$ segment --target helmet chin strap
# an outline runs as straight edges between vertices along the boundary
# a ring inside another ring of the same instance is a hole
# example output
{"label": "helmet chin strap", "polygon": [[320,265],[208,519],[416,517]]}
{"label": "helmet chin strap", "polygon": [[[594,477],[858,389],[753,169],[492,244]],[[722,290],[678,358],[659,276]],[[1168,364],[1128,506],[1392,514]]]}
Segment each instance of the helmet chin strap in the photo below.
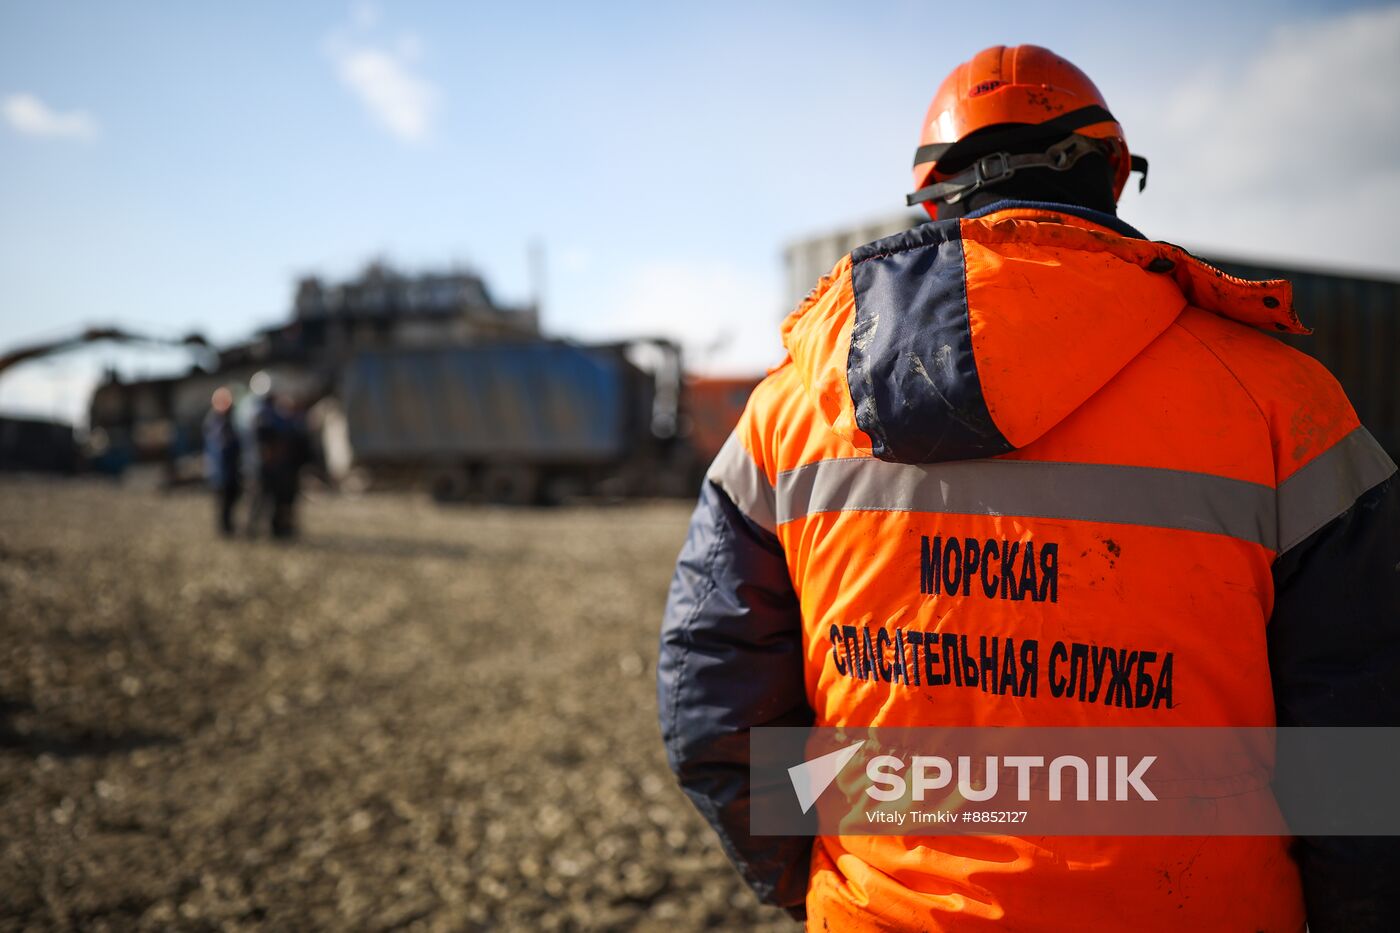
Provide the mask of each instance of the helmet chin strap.
{"label": "helmet chin strap", "polygon": [[[1013,155],[1006,152],[996,152],[980,158],[968,168],[946,180],[920,189],[908,195],[905,201],[910,206],[932,201],[953,204],[970,194],[992,184],[1009,178],[1021,170],[1029,168],[1046,168],[1056,171],[1067,171],[1086,155],[1106,152],[1105,144],[1077,134],[1072,134],[1043,152]],[[1146,179],[1146,160],[1133,157],[1133,168],[1143,172],[1142,186]]]}

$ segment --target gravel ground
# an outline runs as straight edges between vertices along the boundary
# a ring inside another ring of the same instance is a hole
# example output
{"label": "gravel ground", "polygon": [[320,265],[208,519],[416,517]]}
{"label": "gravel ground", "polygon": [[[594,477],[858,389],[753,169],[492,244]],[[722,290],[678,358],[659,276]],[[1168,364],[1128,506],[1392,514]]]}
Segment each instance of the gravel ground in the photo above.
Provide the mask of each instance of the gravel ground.
{"label": "gravel ground", "polygon": [[441,509],[409,495],[313,499],[303,507],[304,538],[293,544],[213,538],[213,504],[202,495],[133,490],[100,483],[0,480],[0,930],[57,929],[796,929],[781,913],[757,906],[667,772],[653,713],[656,627],[689,509],[673,503],[536,511]]}

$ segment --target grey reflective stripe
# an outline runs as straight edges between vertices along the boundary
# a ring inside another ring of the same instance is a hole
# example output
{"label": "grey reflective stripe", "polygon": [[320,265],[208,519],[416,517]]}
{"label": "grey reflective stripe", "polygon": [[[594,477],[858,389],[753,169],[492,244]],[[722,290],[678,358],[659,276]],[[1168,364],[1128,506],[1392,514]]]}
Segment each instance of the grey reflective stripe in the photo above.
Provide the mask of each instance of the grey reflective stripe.
{"label": "grey reflective stripe", "polygon": [[1270,486],[1201,473],[1147,467],[1015,460],[975,460],[926,465],[897,464],[871,459],[846,459],[815,462],[778,475],[777,518],[779,524],[816,513],[836,511],[911,511],[1062,519],[1138,525],[1222,534],[1274,548],[1277,539],[1274,489]]}
{"label": "grey reflective stripe", "polygon": [[720,487],[743,513],[758,526],[771,532],[776,530],[775,492],[766,476],[739,440],[736,434],[731,433],[710,467],[706,478]]}
{"label": "grey reflective stripe", "polygon": [[1278,489],[1279,554],[1287,551],[1348,510],[1362,494],[1386,479],[1396,471],[1396,465],[1364,427],[1358,427],[1285,480]]}

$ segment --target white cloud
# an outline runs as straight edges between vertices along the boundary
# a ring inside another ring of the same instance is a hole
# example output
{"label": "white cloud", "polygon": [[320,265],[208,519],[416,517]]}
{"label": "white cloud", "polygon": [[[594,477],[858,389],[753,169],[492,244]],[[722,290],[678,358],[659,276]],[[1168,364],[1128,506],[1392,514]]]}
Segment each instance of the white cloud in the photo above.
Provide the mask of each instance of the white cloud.
{"label": "white cloud", "polygon": [[1150,234],[1249,253],[1397,268],[1400,262],[1393,249],[1400,232],[1400,117],[1400,7],[1388,7],[1291,24],[1276,29],[1258,53],[1242,61],[1214,64],[1197,73],[1172,97],[1156,125],[1135,129],[1134,145],[1154,159],[1152,182],[1144,196],[1125,199],[1130,221],[1140,215]]}
{"label": "white cloud", "polygon": [[98,123],[87,113],[80,110],[61,112],[52,109],[36,96],[25,93],[15,93],[6,96],[0,106],[7,123],[20,134],[36,137],[91,141],[98,136]]}
{"label": "white cloud", "polygon": [[394,42],[377,40],[367,34],[376,29],[379,19],[379,10],[374,4],[362,3],[353,8],[351,28],[334,31],[327,39],[324,46],[339,79],[359,100],[378,124],[396,138],[409,143],[421,143],[429,137],[441,97],[440,88],[418,71],[417,65],[422,55],[422,42],[415,34],[403,34]]}
{"label": "white cloud", "polygon": [[783,309],[775,278],[742,270],[728,263],[669,259],[644,262],[624,272],[618,283],[615,300],[606,301],[606,311],[589,323],[590,335],[598,338],[644,335],[666,336],[679,342],[687,356],[689,369],[714,374],[761,373],[781,360],[783,354],[778,334]]}
{"label": "white cloud", "polygon": [[1179,94],[1167,116],[1169,130],[1196,141],[1197,169],[1211,168],[1210,180],[1219,186],[1266,188],[1304,173],[1323,179],[1337,175],[1343,182],[1360,182],[1400,170],[1400,101],[1395,92],[1400,85],[1400,6],[1359,12],[1320,23],[1294,24],[1280,28],[1263,51],[1236,74],[1218,68],[1201,75]]}

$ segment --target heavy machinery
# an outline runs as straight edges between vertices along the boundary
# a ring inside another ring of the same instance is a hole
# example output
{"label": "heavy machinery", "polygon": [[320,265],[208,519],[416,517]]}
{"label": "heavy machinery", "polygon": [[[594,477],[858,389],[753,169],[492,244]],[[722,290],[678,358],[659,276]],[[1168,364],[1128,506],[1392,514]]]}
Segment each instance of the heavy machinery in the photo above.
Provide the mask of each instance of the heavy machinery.
{"label": "heavy machinery", "polygon": [[[72,425],[43,419],[0,417],[0,469],[9,469],[50,472],[72,472],[77,469],[81,458]],[[193,349],[202,355],[209,352],[209,344],[200,334],[191,334],[181,338],[166,338],[132,332],[113,327],[90,327],[58,338],[27,344],[0,354],[0,378],[9,370],[23,363],[59,354],[91,344],[104,342],[183,347]],[[116,461],[105,434],[100,427],[92,433],[97,449],[89,450],[88,465],[95,465],[100,469],[118,470],[128,457],[123,451]]]}
{"label": "heavy machinery", "polygon": [[11,350],[0,356],[0,375],[14,366],[26,361],[49,356],[96,342],[107,342],[208,348],[209,344],[202,335],[192,334],[176,339],[164,338],[134,333],[111,327],[89,327],[77,333],[56,339],[39,342]]}

